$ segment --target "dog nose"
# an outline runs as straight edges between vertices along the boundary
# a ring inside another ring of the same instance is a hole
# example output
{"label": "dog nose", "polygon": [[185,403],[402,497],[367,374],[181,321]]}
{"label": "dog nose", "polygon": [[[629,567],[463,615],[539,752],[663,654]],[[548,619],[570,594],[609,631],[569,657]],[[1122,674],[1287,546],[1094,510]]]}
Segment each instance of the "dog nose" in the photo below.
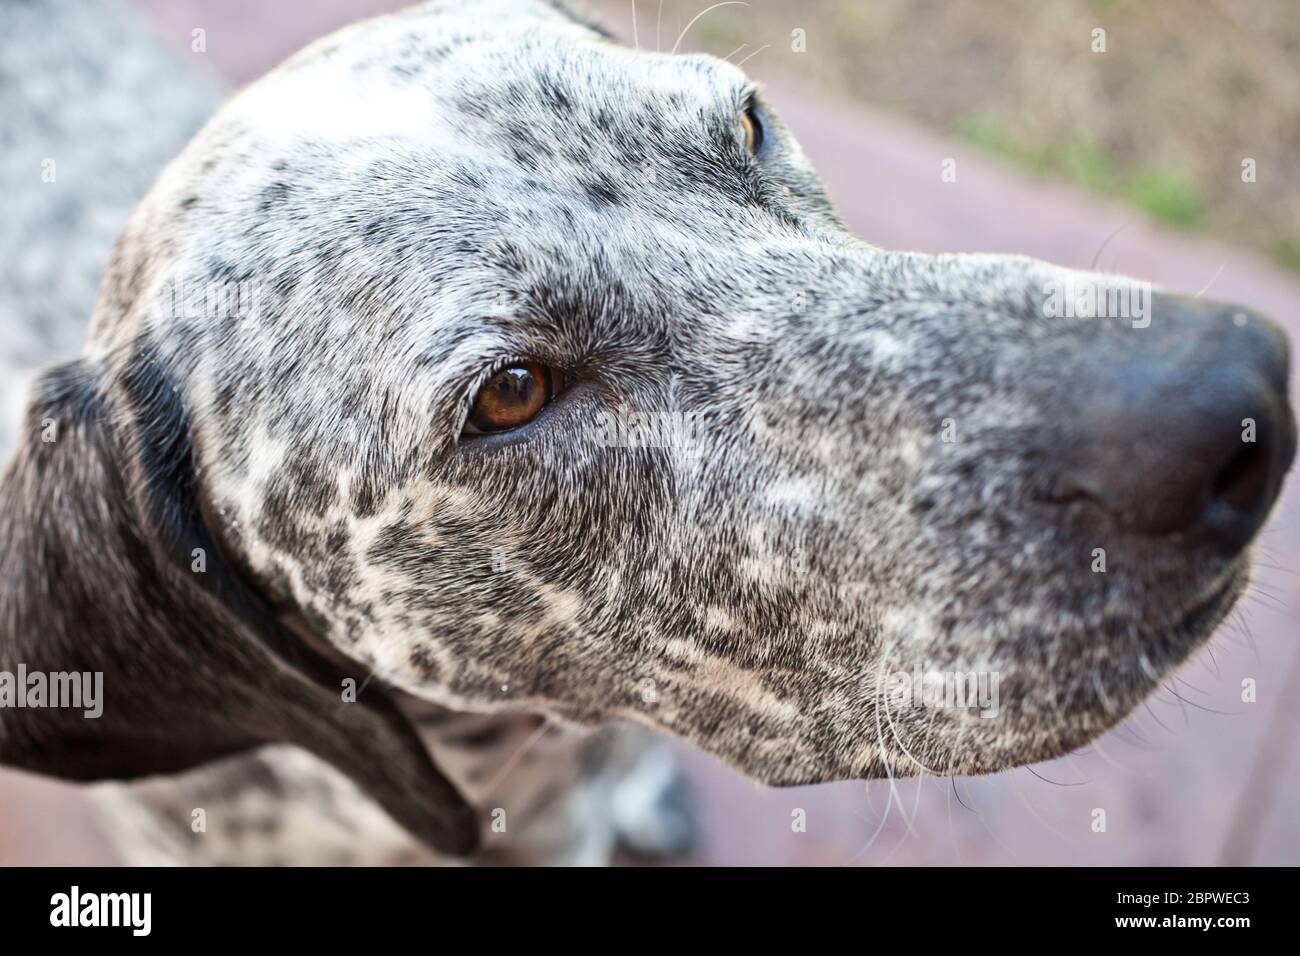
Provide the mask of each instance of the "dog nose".
{"label": "dog nose", "polygon": [[1112,338],[1092,349],[1075,389],[1076,414],[1064,434],[1066,447],[1058,449],[1058,488],[1065,500],[1087,498],[1107,513],[1113,525],[1144,535],[1197,534],[1224,549],[1239,549],[1257,532],[1266,519],[1296,450],[1295,421],[1287,399],[1289,349],[1282,331],[1255,312],[1160,292],[1151,299],[1151,326],[1124,331],[1122,344]]}

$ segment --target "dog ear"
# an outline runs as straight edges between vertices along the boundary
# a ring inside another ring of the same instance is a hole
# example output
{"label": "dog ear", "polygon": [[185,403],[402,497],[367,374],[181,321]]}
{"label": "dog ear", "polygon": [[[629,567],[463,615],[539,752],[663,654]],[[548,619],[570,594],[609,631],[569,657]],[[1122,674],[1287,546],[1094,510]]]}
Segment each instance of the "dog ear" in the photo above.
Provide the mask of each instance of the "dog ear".
{"label": "dog ear", "polygon": [[[37,384],[20,447],[0,486],[0,683],[7,677],[11,699],[0,711],[0,762],[71,779],[125,778],[179,770],[264,743],[294,742],[336,765],[366,790],[404,827],[439,851],[460,856],[473,851],[480,836],[475,812],[431,759],[411,724],[381,691],[345,703],[342,693],[345,672],[293,635],[264,600],[241,579],[204,523],[199,505],[188,419],[171,383],[146,346],[137,345],[131,358],[114,374],[77,361],[48,371]],[[51,705],[54,686],[77,689],[77,674],[85,696],[76,708]]]}

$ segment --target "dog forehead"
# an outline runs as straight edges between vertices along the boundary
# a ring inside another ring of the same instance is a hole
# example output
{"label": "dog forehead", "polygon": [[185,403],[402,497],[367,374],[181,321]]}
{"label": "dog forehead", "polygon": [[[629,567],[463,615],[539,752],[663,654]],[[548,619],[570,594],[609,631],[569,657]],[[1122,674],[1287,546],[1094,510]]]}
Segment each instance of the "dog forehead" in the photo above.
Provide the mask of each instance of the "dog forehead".
{"label": "dog forehead", "polygon": [[[684,265],[679,274],[689,277],[704,247],[726,248],[738,188],[726,165],[716,161],[721,138],[740,136],[734,113],[746,86],[742,72],[710,57],[647,54],[617,45],[544,5],[505,3],[531,13],[523,18],[408,13],[367,21],[317,43],[238,95],[161,179],[131,241],[148,255],[163,293],[250,280],[265,302],[322,294],[357,313],[375,314],[370,302],[344,302],[344,294],[375,290],[402,336],[415,331],[402,308],[419,313],[421,334],[519,304],[520,298],[501,298],[506,288],[523,295],[619,274],[621,289],[646,292],[647,247]],[[163,295],[163,311],[173,308],[174,295]]]}
{"label": "dog forehead", "polygon": [[[250,137],[266,145],[298,139],[341,143],[378,138],[432,145],[492,163],[501,154],[495,133],[508,133],[514,147],[534,145],[541,134],[581,143],[580,131],[615,136],[641,133],[640,145],[650,151],[654,134],[699,125],[700,119],[737,100],[747,79],[732,65],[708,56],[673,56],[629,49],[539,3],[504,3],[520,14],[502,17],[476,10],[472,17],[460,8],[419,16],[420,10],[364,22],[311,45],[237,97],[219,120],[230,138]],[[528,156],[515,148],[507,158],[528,162]]]}
{"label": "dog forehead", "polygon": [[[235,97],[160,181],[149,200],[150,222],[139,230],[146,244],[163,232],[174,238],[165,257],[189,280],[212,278],[212,263],[226,262],[263,280],[285,259],[312,245],[365,245],[349,259],[383,271],[386,256],[410,253],[409,239],[419,237],[422,261],[435,254],[440,275],[502,261],[487,247],[509,234],[526,237],[531,259],[559,267],[573,245],[550,232],[604,234],[601,251],[617,257],[610,217],[638,251],[645,242],[632,242],[628,225],[666,227],[670,220],[707,218],[724,204],[705,182],[683,191],[680,182],[726,173],[714,160],[722,140],[741,136],[734,116],[747,82],[739,69],[710,57],[649,54],[618,46],[545,4],[504,2],[530,14],[521,18],[474,16],[435,6],[358,24],[310,47]],[[681,245],[702,230],[666,229],[665,243]],[[638,215],[637,210],[673,209],[673,217]],[[341,261],[321,253],[314,264]]]}

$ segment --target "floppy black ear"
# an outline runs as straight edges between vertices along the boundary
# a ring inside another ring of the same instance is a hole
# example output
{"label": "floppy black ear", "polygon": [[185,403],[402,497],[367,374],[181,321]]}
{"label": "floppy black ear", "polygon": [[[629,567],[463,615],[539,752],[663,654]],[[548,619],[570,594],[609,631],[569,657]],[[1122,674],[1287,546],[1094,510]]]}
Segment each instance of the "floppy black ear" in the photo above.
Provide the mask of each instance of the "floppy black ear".
{"label": "floppy black ear", "polygon": [[[364,694],[352,704],[342,699],[343,670],[296,638],[224,557],[203,520],[197,497],[188,419],[170,382],[146,346],[137,345],[133,356],[113,375],[78,361],[49,370],[37,384],[20,446],[0,485],[0,705],[0,762],[71,779],[123,778],[175,771],[266,742],[290,742],[311,750],[349,775],[410,832],[442,852],[463,856],[476,848],[479,832],[475,813],[432,760],[409,722],[382,692]],[[53,674],[83,674],[81,707],[65,707],[74,682]],[[102,701],[90,701],[97,674],[102,675]],[[44,706],[34,706],[36,683],[45,685]],[[196,549],[202,549],[204,570],[196,572]],[[56,685],[66,691],[62,701],[52,699]]]}

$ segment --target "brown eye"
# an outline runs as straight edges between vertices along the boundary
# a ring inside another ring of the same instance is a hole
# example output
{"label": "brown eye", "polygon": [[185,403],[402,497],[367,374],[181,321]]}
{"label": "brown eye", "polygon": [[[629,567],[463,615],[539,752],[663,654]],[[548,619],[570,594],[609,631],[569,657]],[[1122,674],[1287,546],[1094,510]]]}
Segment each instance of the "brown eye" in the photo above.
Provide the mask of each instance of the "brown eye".
{"label": "brown eye", "polygon": [[465,433],[496,432],[520,427],[533,420],[553,395],[557,377],[553,370],[540,364],[529,362],[502,369],[486,381],[476,396],[465,429]]}
{"label": "brown eye", "polygon": [[763,128],[761,119],[757,115],[752,102],[740,113],[740,122],[746,149],[752,154],[757,154],[763,143]]}

